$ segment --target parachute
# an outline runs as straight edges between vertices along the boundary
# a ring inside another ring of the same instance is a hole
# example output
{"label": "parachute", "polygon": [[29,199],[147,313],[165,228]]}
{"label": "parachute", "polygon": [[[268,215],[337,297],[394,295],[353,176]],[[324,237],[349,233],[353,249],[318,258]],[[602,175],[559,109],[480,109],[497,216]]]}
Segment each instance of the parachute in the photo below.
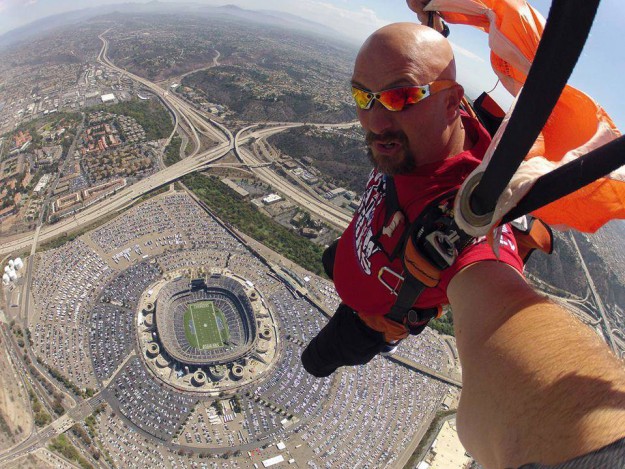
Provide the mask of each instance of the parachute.
{"label": "parachute", "polygon": [[[620,137],[620,132],[603,108],[589,96],[567,84],[564,89],[548,120],[519,168],[498,200],[491,223],[480,228],[466,222],[460,215],[456,220],[461,229],[475,236],[486,235],[530,190],[538,178]],[[544,18],[524,0],[433,0],[425,7],[425,11],[437,11],[447,23],[471,25],[488,33],[492,67],[504,87],[514,96],[518,96],[525,83],[543,33],[545,22]],[[625,218],[625,167],[620,167],[586,186],[536,210],[531,213],[557,229],[574,229],[585,232],[594,232],[611,219]],[[500,137],[498,132],[486,154],[483,162],[472,174],[483,173],[489,162]]]}

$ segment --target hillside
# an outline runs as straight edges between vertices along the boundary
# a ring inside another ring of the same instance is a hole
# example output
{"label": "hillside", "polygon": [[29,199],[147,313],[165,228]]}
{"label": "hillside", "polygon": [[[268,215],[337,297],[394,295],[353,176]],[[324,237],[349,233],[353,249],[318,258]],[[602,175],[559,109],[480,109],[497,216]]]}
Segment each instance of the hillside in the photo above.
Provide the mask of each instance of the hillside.
{"label": "hillside", "polygon": [[363,190],[371,169],[371,164],[368,159],[364,142],[364,138],[360,129],[348,132],[322,131],[312,127],[305,127],[301,129],[295,129],[279,133],[270,137],[268,141],[284,153],[299,160],[309,158],[312,162],[312,166],[321,171],[325,180],[359,193]]}

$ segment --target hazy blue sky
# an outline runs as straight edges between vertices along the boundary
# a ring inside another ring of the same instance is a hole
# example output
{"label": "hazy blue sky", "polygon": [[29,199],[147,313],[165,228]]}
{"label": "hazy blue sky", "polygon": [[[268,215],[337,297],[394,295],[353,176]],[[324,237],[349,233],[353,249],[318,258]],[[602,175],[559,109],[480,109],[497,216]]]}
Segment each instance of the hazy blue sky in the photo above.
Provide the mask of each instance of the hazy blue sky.
{"label": "hazy blue sky", "polygon": [[[625,129],[625,34],[625,2],[621,0],[603,0],[585,49],[572,78],[571,84],[591,95],[605,107],[621,130]],[[354,38],[361,40],[380,26],[394,21],[411,21],[415,18],[402,0],[266,0],[260,2],[256,0],[199,0],[195,3],[219,4],[233,4],[250,9],[273,9],[285,11],[326,25]],[[451,39],[456,51],[460,79],[471,96],[478,90],[491,89],[497,80],[490,70],[486,35],[469,27],[452,25]],[[106,4],[120,3],[118,0],[0,0],[0,34],[39,18],[66,11]],[[546,17],[552,0],[535,0],[529,2]],[[497,99],[507,104],[511,101],[500,85],[494,94]]]}

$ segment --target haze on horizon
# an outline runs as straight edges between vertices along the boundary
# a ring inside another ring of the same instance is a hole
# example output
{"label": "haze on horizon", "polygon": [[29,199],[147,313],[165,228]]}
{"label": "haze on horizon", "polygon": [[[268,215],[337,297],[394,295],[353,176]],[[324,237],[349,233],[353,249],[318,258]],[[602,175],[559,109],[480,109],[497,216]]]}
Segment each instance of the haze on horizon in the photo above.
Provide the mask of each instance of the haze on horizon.
{"label": "haze on horizon", "polygon": [[[385,2],[381,0],[304,0],[296,2],[281,0],[267,0],[260,4],[252,0],[200,0],[164,2],[160,1],[134,0],[128,3],[117,0],[84,0],[78,5],[71,0],[0,0],[0,36],[13,29],[52,15],[91,8],[116,5],[117,10],[130,3],[146,5],[150,3],[170,4],[185,5],[198,5],[217,6],[232,5],[251,10],[272,10],[294,15],[337,32],[336,37],[348,38],[356,45],[376,29],[388,23],[399,21],[415,21],[415,17],[408,9],[404,0]],[[622,60],[625,41],[619,32],[625,22],[625,5],[618,0],[602,0],[592,32],[569,83],[591,96],[605,108],[620,129],[625,128],[625,109],[618,104],[623,102],[621,94],[620,77],[625,76],[625,60]],[[459,80],[465,87],[469,96],[474,97],[482,91],[496,87],[492,95],[505,109],[512,103],[512,98],[502,86],[497,84],[497,79],[490,67],[487,36],[473,28],[461,26],[452,26],[451,40],[456,56]],[[530,4],[544,16],[548,16],[551,0],[530,0]]]}

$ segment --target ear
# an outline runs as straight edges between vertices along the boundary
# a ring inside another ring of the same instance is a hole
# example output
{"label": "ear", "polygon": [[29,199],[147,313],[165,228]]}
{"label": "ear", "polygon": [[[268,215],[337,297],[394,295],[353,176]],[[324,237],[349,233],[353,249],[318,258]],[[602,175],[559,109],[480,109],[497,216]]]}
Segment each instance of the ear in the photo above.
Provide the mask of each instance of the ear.
{"label": "ear", "polygon": [[464,96],[464,90],[462,86],[458,84],[449,89],[447,93],[446,106],[446,112],[447,118],[450,122],[454,120],[459,116],[460,110],[460,106],[462,99]]}

